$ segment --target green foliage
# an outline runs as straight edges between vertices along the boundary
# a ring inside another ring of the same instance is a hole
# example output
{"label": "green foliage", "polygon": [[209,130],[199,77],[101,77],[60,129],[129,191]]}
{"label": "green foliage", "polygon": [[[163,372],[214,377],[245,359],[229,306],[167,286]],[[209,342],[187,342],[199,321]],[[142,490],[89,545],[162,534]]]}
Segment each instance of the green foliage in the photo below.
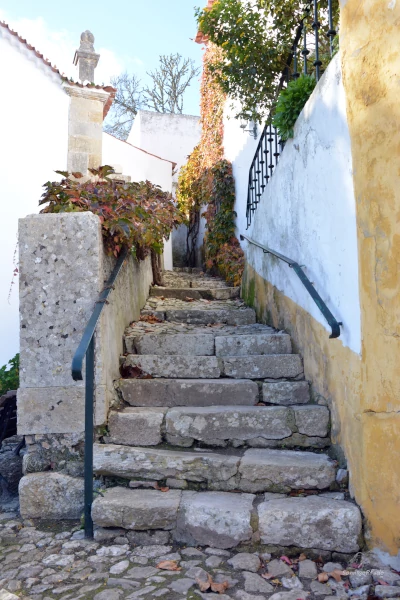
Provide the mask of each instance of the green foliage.
{"label": "green foliage", "polygon": [[278,129],[279,134],[283,140],[293,137],[293,131],[295,123],[316,85],[316,80],[313,76],[303,75],[297,79],[290,82],[287,87],[280,92],[277,103],[274,116],[272,122],[274,126]]}
{"label": "green foliage", "polygon": [[16,354],[7,364],[0,368],[0,396],[11,390],[17,390],[19,386],[19,354]]}
{"label": "green foliage", "polygon": [[[297,28],[303,19],[309,32],[311,31],[312,13],[305,11],[311,2],[295,0],[217,0],[212,7],[201,10],[197,9],[196,14],[200,31],[214,44],[223,50],[223,56],[213,67],[216,78],[225,93],[232,98],[240,101],[241,109],[237,116],[249,120],[264,121],[274,105],[280,79],[285,68],[290,66],[292,59],[291,49]],[[320,0],[321,41],[325,39],[323,32],[328,30],[327,15],[327,0]],[[336,24],[339,10],[338,0],[334,0],[334,11]]]}
{"label": "green foliage", "polygon": [[137,258],[144,258],[150,249],[159,254],[163,251],[163,238],[168,238],[173,228],[182,223],[183,219],[170,194],[162,191],[160,187],[148,181],[127,183],[119,182],[110,177],[114,171],[110,166],[104,166],[91,171],[93,178],[84,177],[79,173],[57,172],[64,176],[61,182],[49,182],[44,185],[45,191],[39,204],[47,204],[41,213],[80,212],[89,211],[99,216],[101,222],[105,248],[108,254],[118,256],[123,248],[135,249]]}

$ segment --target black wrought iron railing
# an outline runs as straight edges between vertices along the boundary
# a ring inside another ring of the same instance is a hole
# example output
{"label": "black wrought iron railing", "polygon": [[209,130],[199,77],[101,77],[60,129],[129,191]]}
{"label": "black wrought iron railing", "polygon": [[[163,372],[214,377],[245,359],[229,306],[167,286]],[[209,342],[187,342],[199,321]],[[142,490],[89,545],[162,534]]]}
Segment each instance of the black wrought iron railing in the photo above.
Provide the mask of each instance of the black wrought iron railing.
{"label": "black wrought iron railing", "polygon": [[251,244],[261,249],[266,254],[271,254],[287,264],[296,274],[328,323],[332,330],[330,338],[338,338],[341,332],[340,327],[343,323],[337,321],[321,297],[315,289],[312,283],[304,272],[302,267],[297,262],[270,248],[256,242],[249,237],[243,234],[240,234],[240,240],[246,240]]}
{"label": "black wrought iron railing", "polygon": [[[277,86],[276,97],[291,79],[296,79],[300,76],[299,67],[303,61],[302,70],[305,75],[309,74],[311,65],[314,76],[318,82],[320,78],[323,65],[320,54],[321,42],[322,38],[320,34],[321,24],[319,20],[320,0],[310,0],[306,5],[302,19],[297,25],[292,47],[284,61],[285,65]],[[261,135],[249,171],[246,216],[248,229],[251,224],[253,215],[256,210],[262,195],[273,174],[275,168],[278,162],[284,145],[281,141],[278,132],[271,124],[272,112],[268,118]],[[325,20],[329,26],[326,35],[329,40],[329,56],[332,57],[334,50],[333,40],[337,33],[333,23],[333,0],[328,0],[328,7],[325,11]],[[312,52],[312,60],[308,58]]]}
{"label": "black wrought iron railing", "polygon": [[108,297],[120,272],[128,254],[128,250],[123,250],[117,261],[113,270],[95,305],[94,309],[85,329],[80,343],[72,361],[72,378],[76,381],[83,381],[83,364],[85,357],[85,430],[84,453],[84,529],[86,538],[93,539],[93,523],[91,513],[93,498],[93,454],[94,432],[94,403],[95,381],[94,371],[95,361],[95,354],[94,337],[96,328],[102,312],[108,301]]}

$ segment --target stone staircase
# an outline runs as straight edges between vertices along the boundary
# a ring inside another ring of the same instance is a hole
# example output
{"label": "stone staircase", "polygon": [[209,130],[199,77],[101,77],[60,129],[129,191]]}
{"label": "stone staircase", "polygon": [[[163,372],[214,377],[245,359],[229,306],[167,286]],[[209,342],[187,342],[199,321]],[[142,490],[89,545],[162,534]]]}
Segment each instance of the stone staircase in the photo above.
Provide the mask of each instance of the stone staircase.
{"label": "stone staircase", "polygon": [[311,403],[308,383],[304,379],[301,357],[293,353],[289,335],[256,322],[256,313],[239,299],[239,290],[199,272],[180,271],[166,274],[166,287],[153,289],[140,321],[130,325],[125,334],[126,355],[121,358],[121,371],[124,377],[117,383],[122,405],[110,413],[108,433],[94,448],[95,474],[103,479],[106,488],[94,501],[92,512],[96,526],[123,528],[137,532],[142,543],[144,536],[165,543],[171,539],[191,545],[210,545],[221,549],[257,543],[280,549],[290,547],[328,551],[349,555],[359,549],[361,534],[361,515],[356,505],[346,500],[336,480],[337,464],[328,457],[330,417],[328,407]]}

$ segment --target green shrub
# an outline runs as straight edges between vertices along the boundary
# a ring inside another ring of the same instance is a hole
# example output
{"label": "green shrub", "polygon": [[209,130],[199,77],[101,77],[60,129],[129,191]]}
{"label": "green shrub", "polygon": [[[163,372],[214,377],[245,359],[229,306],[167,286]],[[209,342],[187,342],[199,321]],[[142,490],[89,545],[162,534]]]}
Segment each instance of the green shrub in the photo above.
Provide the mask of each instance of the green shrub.
{"label": "green shrub", "polygon": [[[16,354],[7,364],[0,368],[0,396],[11,390],[17,390],[19,386],[19,354]],[[9,368],[7,368],[9,364]]]}
{"label": "green shrub", "polygon": [[312,93],[316,85],[316,81],[314,77],[307,75],[302,75],[297,79],[290,82],[287,87],[280,92],[277,103],[274,117],[272,121],[273,125],[277,128],[282,140],[286,140],[293,137],[294,125],[301,112]]}

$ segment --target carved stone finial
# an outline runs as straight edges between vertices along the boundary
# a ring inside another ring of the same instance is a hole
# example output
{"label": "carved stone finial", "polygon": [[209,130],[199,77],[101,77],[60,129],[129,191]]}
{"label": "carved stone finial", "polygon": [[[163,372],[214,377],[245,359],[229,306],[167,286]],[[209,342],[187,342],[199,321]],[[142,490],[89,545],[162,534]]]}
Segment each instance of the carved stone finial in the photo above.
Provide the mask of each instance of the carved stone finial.
{"label": "carved stone finial", "polygon": [[75,52],[74,61],[73,61],[75,65],[79,65],[79,79],[82,83],[86,81],[94,82],[94,70],[99,62],[100,55],[94,52],[94,43],[95,39],[92,33],[88,29],[81,34],[79,49]]}

